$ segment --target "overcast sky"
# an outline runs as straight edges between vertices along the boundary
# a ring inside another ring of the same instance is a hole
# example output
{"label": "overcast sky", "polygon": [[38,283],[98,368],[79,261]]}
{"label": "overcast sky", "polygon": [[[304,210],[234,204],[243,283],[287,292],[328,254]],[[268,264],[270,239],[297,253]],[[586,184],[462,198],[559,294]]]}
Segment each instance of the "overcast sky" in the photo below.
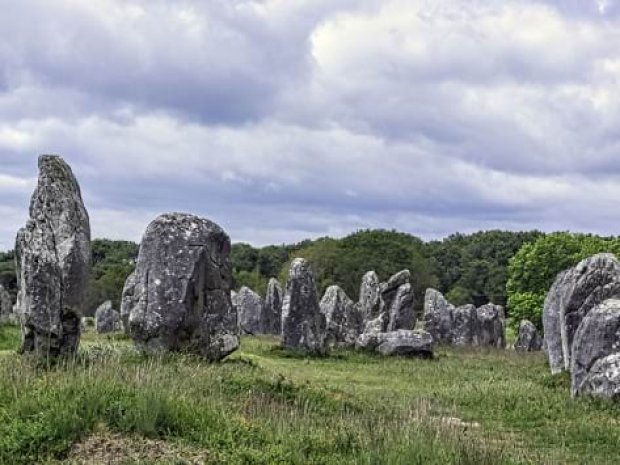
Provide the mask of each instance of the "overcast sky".
{"label": "overcast sky", "polygon": [[588,231],[607,234],[620,234],[620,0],[145,0],[0,0],[0,249],[12,248],[16,230],[26,221],[29,198],[37,179],[36,158],[39,153],[61,153],[79,178],[95,236],[139,240],[148,222],[164,211],[184,211],[206,216],[223,226],[234,240],[263,245],[326,235],[343,235],[361,228],[394,228],[428,238],[492,228]]}

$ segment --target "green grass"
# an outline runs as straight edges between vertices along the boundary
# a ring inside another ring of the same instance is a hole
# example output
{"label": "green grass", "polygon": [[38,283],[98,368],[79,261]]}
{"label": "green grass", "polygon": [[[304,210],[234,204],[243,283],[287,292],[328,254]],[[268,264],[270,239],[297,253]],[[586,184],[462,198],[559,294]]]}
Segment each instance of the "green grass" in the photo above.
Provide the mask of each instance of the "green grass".
{"label": "green grass", "polygon": [[[203,451],[210,463],[251,464],[500,464],[539,463],[610,464],[620,461],[620,407],[609,403],[570,399],[568,378],[549,376],[542,354],[522,355],[504,351],[439,349],[435,360],[388,359],[344,351],[327,358],[305,359],[278,349],[274,338],[244,338],[242,349],[222,363],[211,365],[190,356],[143,357],[134,353],[123,336],[102,337],[89,333],[84,338],[79,358],[49,367],[7,351],[0,358],[0,464],[63,463],[73,444],[82,441],[104,425],[105,429],[129,437],[162,440],[182,450]],[[0,348],[14,348],[18,338],[14,329],[0,329]],[[157,460],[149,463],[185,463],[181,459]]]}

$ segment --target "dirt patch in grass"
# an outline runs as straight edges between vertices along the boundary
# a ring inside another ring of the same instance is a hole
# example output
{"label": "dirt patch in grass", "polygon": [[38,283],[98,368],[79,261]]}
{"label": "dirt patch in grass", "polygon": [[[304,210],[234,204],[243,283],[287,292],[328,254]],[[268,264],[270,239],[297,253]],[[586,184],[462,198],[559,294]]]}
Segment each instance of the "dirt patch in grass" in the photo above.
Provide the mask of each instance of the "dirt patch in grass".
{"label": "dirt patch in grass", "polygon": [[187,448],[161,440],[148,439],[138,436],[128,436],[110,432],[105,430],[100,430],[84,440],[74,445],[62,463],[74,465],[128,465],[147,464],[204,465],[209,462],[209,452]]}

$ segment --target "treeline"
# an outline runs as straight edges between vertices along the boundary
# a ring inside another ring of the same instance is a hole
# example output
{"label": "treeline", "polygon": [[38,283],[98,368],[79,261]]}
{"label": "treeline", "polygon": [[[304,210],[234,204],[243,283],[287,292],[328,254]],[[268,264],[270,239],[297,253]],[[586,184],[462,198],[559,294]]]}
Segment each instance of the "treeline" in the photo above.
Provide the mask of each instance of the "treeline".
{"label": "treeline", "polygon": [[[418,311],[423,304],[423,296],[428,287],[436,288],[446,295],[451,302],[458,305],[472,303],[477,306],[490,302],[507,306],[508,314],[516,324],[521,318],[528,318],[541,328],[542,306],[548,289],[559,272],[574,265],[582,259],[600,252],[620,253],[620,238],[580,234],[558,233],[489,231],[472,234],[454,234],[442,240],[426,242],[410,234],[384,230],[363,230],[340,239],[323,238],[292,244],[274,245],[258,248],[240,242],[232,246],[233,275],[236,289],[245,285],[264,295],[269,278],[278,277],[284,284],[290,260],[296,257],[304,257],[311,262],[320,294],[333,283],[341,286],[353,300],[357,300],[361,278],[366,271],[375,270],[383,281],[404,268],[411,270]],[[139,246],[134,242],[99,239],[92,242],[93,264],[85,313],[90,316],[104,300],[120,301],[124,282],[135,266]],[[13,252],[0,253],[0,283],[15,295],[16,287]]]}

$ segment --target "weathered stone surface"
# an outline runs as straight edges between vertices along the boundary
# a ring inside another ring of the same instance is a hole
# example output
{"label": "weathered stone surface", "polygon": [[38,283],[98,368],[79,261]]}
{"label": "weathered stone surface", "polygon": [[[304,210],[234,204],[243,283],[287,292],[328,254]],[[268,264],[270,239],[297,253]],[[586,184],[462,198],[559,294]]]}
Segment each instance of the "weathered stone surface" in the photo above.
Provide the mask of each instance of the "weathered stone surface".
{"label": "weathered stone surface", "polygon": [[414,292],[411,284],[406,283],[399,286],[389,308],[387,306],[389,317],[387,331],[391,332],[399,330],[412,330],[416,324],[416,317],[414,311]]}
{"label": "weathered stone surface", "polygon": [[452,344],[454,335],[454,315],[455,307],[438,291],[434,289],[427,289],[424,302],[424,322],[425,330],[431,334],[436,344]]}
{"label": "weathered stone surface", "polygon": [[320,355],[326,353],[326,319],[320,309],[314,277],[309,263],[305,259],[297,258],[292,261],[289,270],[282,310],[282,346],[287,349],[301,351],[311,354]]}
{"label": "weathered stone surface", "polygon": [[18,300],[19,306],[18,311],[22,324],[22,352],[31,352],[43,356],[76,353],[79,344],[81,312],[90,270],[91,255],[89,218],[82,200],[79,185],[69,166],[58,156],[44,155],[39,158],[39,180],[30,205],[30,218],[25,227],[18,232],[16,243],[16,267],[19,291]]}
{"label": "weathered stone surface", "polygon": [[543,309],[544,344],[550,367],[552,373],[556,374],[565,369],[563,354],[560,318],[560,309],[562,305],[563,296],[570,287],[571,278],[571,270],[565,270],[558,275],[555,280],[546,297]]}
{"label": "weathered stone surface", "polygon": [[503,307],[490,303],[479,307],[476,311],[476,317],[474,337],[474,344],[481,346],[491,346],[499,348],[505,348],[506,343],[505,336],[505,315]]}
{"label": "weathered stone surface", "polygon": [[120,313],[115,310],[111,301],[107,301],[98,307],[95,313],[95,321],[96,331],[101,334],[124,330],[123,329],[123,325],[121,319]]}
{"label": "weathered stone surface", "polygon": [[253,335],[260,334],[262,330],[261,325],[261,316],[263,305],[263,300],[258,294],[249,288],[244,286],[238,292],[234,298],[233,307],[237,309],[240,333]]}
{"label": "weathered stone surface", "polygon": [[80,323],[82,333],[86,332],[90,330],[93,330],[96,326],[95,318],[93,317],[82,317],[81,320],[81,325]]}
{"label": "weathered stone surface", "polygon": [[134,305],[134,295],[136,292],[136,275],[134,270],[127,278],[125,282],[122,294],[121,301],[120,314],[124,330],[128,335],[129,327],[129,318],[131,310]]}
{"label": "weathered stone surface", "polygon": [[[620,262],[611,254],[598,254],[582,261],[574,267],[562,273],[556,280],[548,295],[543,312],[543,320],[548,349],[550,366],[553,373],[570,369],[572,345],[574,335],[582,321],[591,309],[608,299],[620,297]],[[561,355],[557,348],[561,346]]]}
{"label": "weathered stone surface", "polygon": [[425,358],[429,358],[433,356],[433,339],[429,332],[421,330],[398,330],[398,331],[382,333],[366,333],[359,336],[356,342],[356,348],[360,350],[372,351],[377,352],[385,356],[404,356]]}
{"label": "weathered stone surface", "polygon": [[472,345],[474,342],[474,338],[476,326],[476,319],[477,317],[475,305],[470,304],[454,308],[453,316],[452,344],[459,346]]}
{"label": "weathered stone surface", "polygon": [[[584,389],[584,381],[588,378],[588,374],[597,361],[610,355],[620,352],[620,299],[610,299],[597,306],[586,315],[575,335],[572,350],[572,356],[570,369],[571,373],[571,391],[573,396],[579,395]],[[601,374],[600,369],[597,376]]]}
{"label": "weathered stone surface", "polygon": [[1,284],[0,286],[0,325],[8,323],[11,320],[13,307],[11,295],[9,293]]}
{"label": "weathered stone surface", "polygon": [[232,280],[230,254],[231,248],[230,239],[223,229],[211,221],[188,214],[171,213],[160,216],[149,225],[143,237],[132,283],[133,293],[126,289],[125,302],[129,309],[128,331],[138,348],[148,351],[182,351],[194,353],[213,361],[220,360],[237,349],[239,345],[237,317],[231,302],[231,292]]}
{"label": "weathered stone surface", "polygon": [[579,395],[587,394],[592,396],[605,398],[617,401],[620,401],[620,351],[596,361],[581,384]]}
{"label": "weathered stone surface", "polygon": [[262,332],[265,334],[280,335],[281,331],[281,326],[283,298],[284,299],[282,287],[277,279],[271,278],[268,284],[266,295],[262,311],[261,320]]}
{"label": "weathered stone surface", "polygon": [[354,346],[357,338],[360,334],[362,330],[363,322],[359,308],[346,294],[339,286],[330,286],[326,291],[320,303],[321,312],[325,315],[327,330],[327,341],[328,346],[349,347]]}
{"label": "weathered stone surface", "polygon": [[374,271],[369,271],[363,276],[359,295],[359,303],[358,301],[359,310],[364,322],[367,322],[375,319],[381,314],[381,290],[379,278]]}
{"label": "weathered stone surface", "polygon": [[515,351],[520,352],[533,352],[542,350],[543,342],[534,324],[528,320],[524,320],[520,322],[518,336],[517,340],[514,346]]}

